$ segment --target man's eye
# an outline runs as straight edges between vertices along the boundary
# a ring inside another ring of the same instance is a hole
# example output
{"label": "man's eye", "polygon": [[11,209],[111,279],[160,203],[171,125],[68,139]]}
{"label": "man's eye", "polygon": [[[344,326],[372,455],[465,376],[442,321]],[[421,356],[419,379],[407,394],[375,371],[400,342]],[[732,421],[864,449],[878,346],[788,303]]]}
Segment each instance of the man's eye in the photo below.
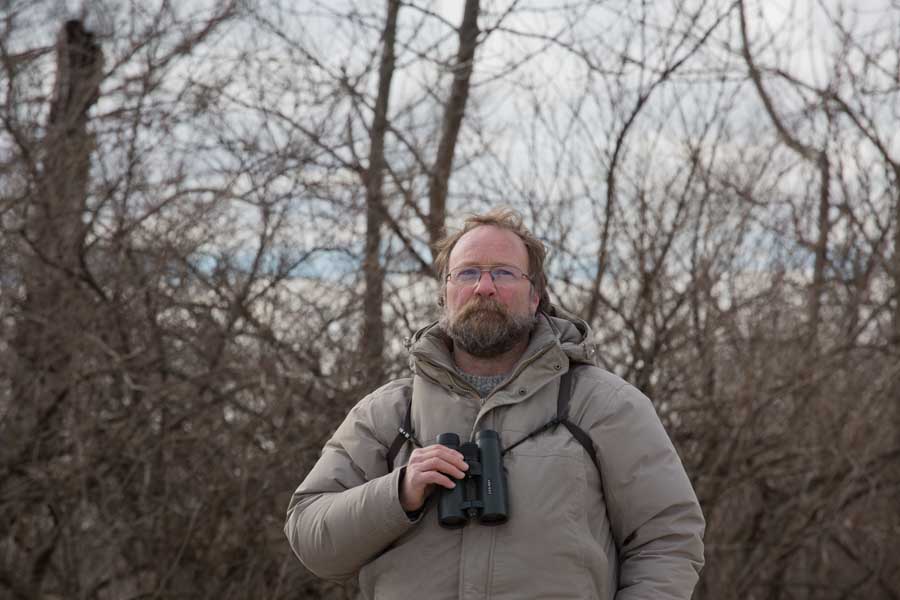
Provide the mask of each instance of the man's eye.
{"label": "man's eye", "polygon": [[499,268],[495,268],[491,270],[494,279],[505,280],[512,280],[516,279],[516,273],[510,269],[501,267]]}
{"label": "man's eye", "polygon": [[457,272],[456,279],[463,281],[471,281],[480,278],[481,272],[479,269],[473,268],[466,268],[468,269],[463,269]]}

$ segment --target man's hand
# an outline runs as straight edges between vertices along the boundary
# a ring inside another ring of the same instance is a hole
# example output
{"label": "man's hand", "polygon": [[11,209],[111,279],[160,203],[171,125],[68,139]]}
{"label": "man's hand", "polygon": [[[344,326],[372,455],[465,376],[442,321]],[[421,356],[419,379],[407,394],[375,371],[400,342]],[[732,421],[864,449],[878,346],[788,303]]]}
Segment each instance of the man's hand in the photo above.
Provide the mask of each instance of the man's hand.
{"label": "man's hand", "polygon": [[407,512],[413,512],[420,509],[436,484],[450,489],[456,485],[447,475],[460,479],[464,476],[464,471],[468,469],[468,465],[464,462],[462,454],[443,445],[436,444],[422,448],[418,448],[413,451],[407,464],[400,487],[400,500],[402,508]]}

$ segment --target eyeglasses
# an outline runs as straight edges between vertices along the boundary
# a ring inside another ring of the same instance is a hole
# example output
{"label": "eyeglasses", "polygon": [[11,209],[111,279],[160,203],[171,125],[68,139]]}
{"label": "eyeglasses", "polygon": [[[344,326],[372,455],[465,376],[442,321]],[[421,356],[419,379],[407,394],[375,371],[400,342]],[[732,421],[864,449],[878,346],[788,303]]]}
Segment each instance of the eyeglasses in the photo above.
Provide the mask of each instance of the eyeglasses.
{"label": "eyeglasses", "polygon": [[484,267],[469,265],[450,270],[447,279],[453,283],[459,285],[473,285],[480,281],[482,273],[488,272],[495,285],[510,285],[517,282],[523,278],[530,281],[530,277],[518,268],[506,265],[497,265]]}

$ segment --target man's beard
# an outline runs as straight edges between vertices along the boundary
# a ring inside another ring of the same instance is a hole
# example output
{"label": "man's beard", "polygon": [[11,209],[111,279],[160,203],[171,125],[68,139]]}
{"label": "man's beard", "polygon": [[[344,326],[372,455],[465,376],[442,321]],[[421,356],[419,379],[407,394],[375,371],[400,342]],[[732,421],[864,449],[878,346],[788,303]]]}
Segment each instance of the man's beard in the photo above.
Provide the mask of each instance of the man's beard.
{"label": "man's beard", "polygon": [[493,358],[511,350],[514,346],[529,335],[536,325],[538,318],[534,315],[512,315],[504,305],[492,298],[480,299],[475,297],[463,306],[459,313],[451,317],[446,307],[441,317],[439,325],[460,349],[478,358]]}

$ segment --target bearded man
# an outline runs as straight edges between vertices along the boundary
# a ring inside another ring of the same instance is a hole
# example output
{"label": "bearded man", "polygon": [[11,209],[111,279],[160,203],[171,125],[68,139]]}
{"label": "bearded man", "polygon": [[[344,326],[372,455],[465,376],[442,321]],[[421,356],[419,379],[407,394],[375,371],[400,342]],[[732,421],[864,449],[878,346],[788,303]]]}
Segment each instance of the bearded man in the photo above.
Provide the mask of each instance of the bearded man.
{"label": "bearded man", "polygon": [[[588,324],[549,304],[544,271],[545,247],[523,225],[520,215],[508,210],[497,210],[467,219],[462,229],[438,244],[435,266],[441,277],[441,319],[414,334],[409,350],[414,377],[391,382],[360,400],[325,446],[321,457],[291,498],[285,532],[296,555],[309,570],[323,578],[342,579],[358,574],[363,599],[511,599],[685,600],[690,598],[703,562],[704,520],[690,481],[648,398],[622,380],[596,365]],[[506,516],[489,527],[477,519],[478,509],[469,508],[472,518],[450,529],[440,523],[437,499],[483,474],[478,461],[449,445],[433,443],[440,434],[452,433],[465,440],[477,440],[484,431],[498,432],[506,492]]]}

